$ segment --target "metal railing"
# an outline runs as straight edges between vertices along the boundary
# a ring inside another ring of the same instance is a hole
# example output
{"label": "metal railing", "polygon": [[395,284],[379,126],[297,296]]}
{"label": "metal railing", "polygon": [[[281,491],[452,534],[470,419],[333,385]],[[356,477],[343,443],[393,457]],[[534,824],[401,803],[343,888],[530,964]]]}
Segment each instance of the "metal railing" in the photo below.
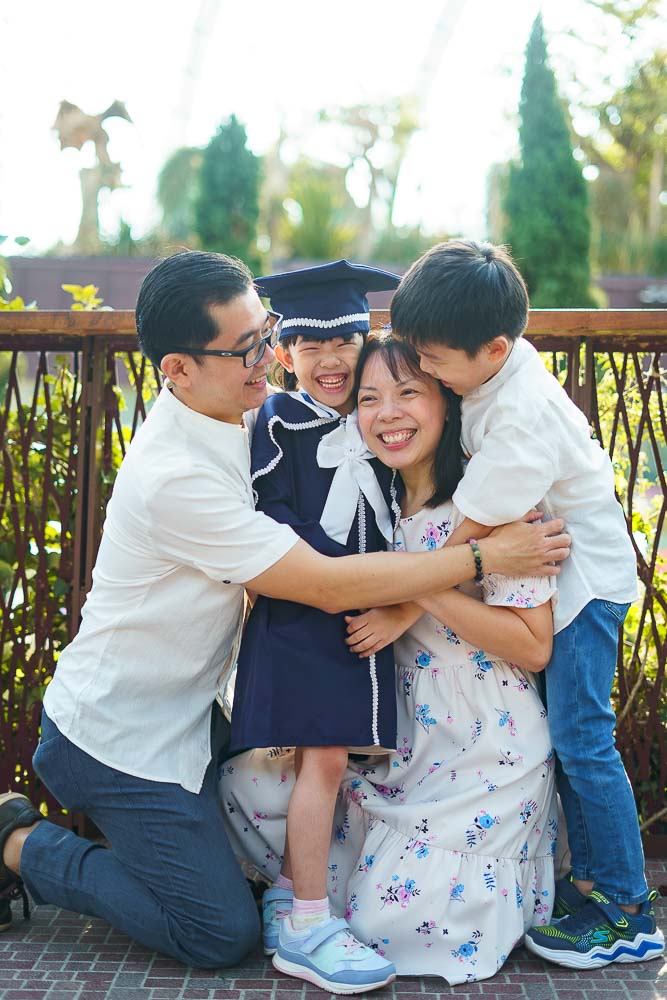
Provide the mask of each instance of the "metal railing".
{"label": "metal railing", "polygon": [[[41,698],[62,648],[76,632],[99,542],[104,512],[118,465],[158,389],[158,372],[138,354],[133,312],[26,312],[0,312],[0,427],[3,444],[3,469],[0,508],[0,646],[1,650],[0,787],[24,788],[58,813],[31,770],[30,759],[37,740]],[[667,575],[661,552],[666,510],[667,421],[665,403],[665,361],[667,357],[667,310],[531,311],[527,336],[588,418],[597,437],[610,454],[636,555],[642,594],[626,621],[615,697],[618,713],[617,740],[635,789],[647,847],[667,855],[667,708],[663,694],[667,648]],[[387,312],[372,312],[374,329],[389,321]],[[76,826],[76,816],[61,821]]]}

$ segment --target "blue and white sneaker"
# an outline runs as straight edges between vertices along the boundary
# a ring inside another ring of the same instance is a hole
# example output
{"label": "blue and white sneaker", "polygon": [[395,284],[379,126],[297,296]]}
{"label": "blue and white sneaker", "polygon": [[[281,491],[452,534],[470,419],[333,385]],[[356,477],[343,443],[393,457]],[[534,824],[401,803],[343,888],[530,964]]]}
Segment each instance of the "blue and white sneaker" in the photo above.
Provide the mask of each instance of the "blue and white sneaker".
{"label": "blue and white sneaker", "polygon": [[653,890],[636,915],[625,912],[598,890],[593,890],[584,905],[575,913],[547,926],[532,928],[526,932],[525,941],[527,949],[543,958],[569,968],[584,969],[598,968],[615,962],[625,963],[646,961],[663,955],[665,948],[664,933],[657,927],[652,903],[659,895]]}
{"label": "blue and white sneaker", "polygon": [[271,957],[276,951],[278,946],[279,926],[282,920],[292,912],[294,892],[290,889],[272,886],[263,893],[262,900],[262,930],[264,954]]}
{"label": "blue and white sneaker", "polygon": [[290,919],[281,920],[279,927],[279,941],[277,951],[272,960],[275,968],[288,975],[305,980],[333,994],[347,995],[365,992],[383,987],[395,979],[396,971],[394,965],[360,942],[353,936],[346,921],[340,918],[330,918],[303,931],[295,931]]}

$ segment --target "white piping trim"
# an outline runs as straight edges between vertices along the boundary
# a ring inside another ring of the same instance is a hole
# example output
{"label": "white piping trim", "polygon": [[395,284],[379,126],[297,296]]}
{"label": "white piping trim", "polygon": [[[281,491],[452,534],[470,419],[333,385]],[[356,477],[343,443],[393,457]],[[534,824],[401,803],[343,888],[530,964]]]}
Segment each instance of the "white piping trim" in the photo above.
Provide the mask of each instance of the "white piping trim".
{"label": "white piping trim", "polygon": [[341,316],[330,320],[325,320],[314,318],[300,317],[284,320],[282,326],[283,330],[295,327],[300,327],[324,329],[331,329],[351,322],[366,321],[370,321],[370,313],[358,313]]}
{"label": "white piping trim", "polygon": [[[372,731],[373,745],[379,746],[380,742],[378,726],[379,696],[376,662],[376,656],[373,652],[369,658],[369,672],[371,685],[372,705]],[[366,514],[363,494],[360,489],[359,493],[357,513],[358,520],[359,554],[365,554],[367,549]]]}
{"label": "white piping trim", "polygon": [[[336,421],[340,418],[330,417],[321,417],[310,421],[295,423],[286,422],[279,414],[274,414],[267,423],[267,430],[271,441],[277,450],[277,455],[264,467],[256,471],[251,477],[251,486],[259,478],[272,472],[284,457],[284,452],[274,435],[273,429],[275,424],[279,423],[288,430],[304,430],[313,428]],[[256,506],[259,500],[257,492],[253,487],[253,497]]]}
{"label": "white piping trim", "polygon": [[390,486],[390,491],[391,509],[394,515],[394,521],[393,528],[395,533],[402,516],[402,512],[399,504],[397,498],[396,480],[397,476],[397,471],[395,468],[392,472],[392,476]]}

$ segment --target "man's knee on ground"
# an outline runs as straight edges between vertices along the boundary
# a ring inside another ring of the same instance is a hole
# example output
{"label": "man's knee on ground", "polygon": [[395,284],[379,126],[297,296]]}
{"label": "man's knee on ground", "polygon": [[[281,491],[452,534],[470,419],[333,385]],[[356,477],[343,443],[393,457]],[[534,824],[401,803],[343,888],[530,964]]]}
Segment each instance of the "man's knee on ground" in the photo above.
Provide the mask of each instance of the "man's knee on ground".
{"label": "man's knee on ground", "polygon": [[228,911],[222,913],[219,925],[203,927],[201,923],[185,918],[174,918],[173,935],[183,953],[178,959],[193,967],[210,969],[231,967],[239,963],[258,943],[261,929],[258,911],[253,900],[246,905],[236,906],[233,913]]}

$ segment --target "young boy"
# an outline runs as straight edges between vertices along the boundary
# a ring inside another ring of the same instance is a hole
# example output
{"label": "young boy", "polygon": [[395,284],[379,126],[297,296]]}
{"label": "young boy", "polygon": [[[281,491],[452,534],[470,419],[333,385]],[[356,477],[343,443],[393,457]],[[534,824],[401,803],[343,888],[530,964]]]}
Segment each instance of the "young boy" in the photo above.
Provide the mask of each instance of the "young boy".
{"label": "young boy", "polygon": [[640,961],[664,954],[664,937],[656,924],[645,879],[643,853],[633,793],[614,742],[615,716],[609,702],[616,663],[619,629],[636,594],[636,564],[623,513],[615,497],[613,472],[609,456],[591,437],[587,420],[548,371],[534,348],[521,337],[528,319],[528,296],[524,281],[506,250],[487,243],[455,240],[433,247],[409,268],[392,300],[391,319],[394,332],[415,344],[422,368],[462,396],[462,445],[470,460],[453,500],[468,519],[463,537],[482,533],[482,526],[494,526],[516,519],[538,504],[547,516],[564,517],[573,540],[572,553],[560,574],[553,654],[545,675],[550,725],[558,760],[559,788],[566,819],[572,858],[571,873],[557,883],[554,917],[559,923],[529,930],[525,939],[529,950],[570,968],[591,968],[617,961]]}

